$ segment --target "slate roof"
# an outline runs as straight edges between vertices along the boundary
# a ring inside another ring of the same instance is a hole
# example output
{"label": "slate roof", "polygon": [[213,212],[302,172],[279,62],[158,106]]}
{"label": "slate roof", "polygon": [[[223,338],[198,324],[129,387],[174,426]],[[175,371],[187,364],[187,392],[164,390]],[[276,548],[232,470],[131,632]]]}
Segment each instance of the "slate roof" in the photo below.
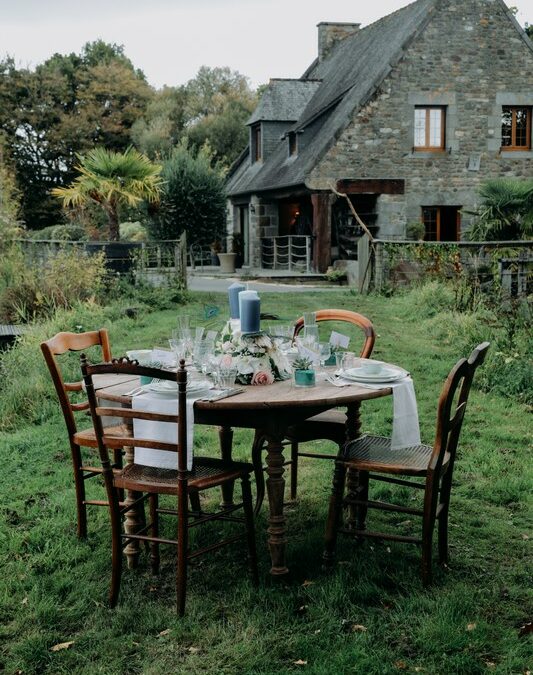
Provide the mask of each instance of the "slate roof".
{"label": "slate roof", "polygon": [[268,86],[257,107],[247,122],[248,125],[261,121],[289,121],[296,122],[307,105],[320,86],[321,82],[313,79],[300,80],[288,79],[271,79]]}
{"label": "slate roof", "polygon": [[[287,108],[297,117],[293,129],[301,132],[298,156],[288,158],[287,140],[280,141],[275,151],[262,163],[249,164],[249,154],[244,154],[228,174],[227,191],[230,196],[304,184],[306,177],[348,124],[356,110],[368,101],[395,64],[400,60],[406,47],[427,23],[437,0],[416,0],[416,1],[345,38],[335,45],[329,55],[321,62],[317,60],[310,65],[299,82],[315,81],[313,94],[305,104],[302,98],[293,97],[290,105],[267,92],[267,101],[261,101],[249,122],[267,118],[262,115],[276,116],[277,120],[292,121],[295,117],[279,117],[288,113]],[[298,81],[277,80],[273,82],[290,82],[291,86]],[[310,92],[312,87],[300,91]],[[274,109],[279,102],[280,111]],[[296,103],[301,106],[298,111]]]}

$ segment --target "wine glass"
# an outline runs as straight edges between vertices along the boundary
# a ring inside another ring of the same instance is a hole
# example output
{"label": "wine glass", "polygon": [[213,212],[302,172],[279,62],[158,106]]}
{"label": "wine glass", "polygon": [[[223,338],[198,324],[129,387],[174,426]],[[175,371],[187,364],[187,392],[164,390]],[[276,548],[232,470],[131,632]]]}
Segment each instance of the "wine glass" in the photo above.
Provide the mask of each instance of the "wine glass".
{"label": "wine glass", "polygon": [[320,364],[323,369],[326,363],[329,359],[331,355],[331,344],[328,342],[324,343],[320,343],[319,346]]}

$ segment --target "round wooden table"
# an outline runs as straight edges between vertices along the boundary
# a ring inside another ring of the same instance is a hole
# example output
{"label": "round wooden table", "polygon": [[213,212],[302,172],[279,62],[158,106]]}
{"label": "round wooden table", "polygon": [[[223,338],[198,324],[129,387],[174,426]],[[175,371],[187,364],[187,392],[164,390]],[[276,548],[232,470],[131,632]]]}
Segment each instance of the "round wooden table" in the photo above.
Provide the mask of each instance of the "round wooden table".
{"label": "round wooden table", "polygon": [[[392,389],[388,387],[376,390],[355,384],[341,388],[324,381],[311,388],[296,388],[291,380],[264,386],[247,386],[242,393],[219,401],[196,401],[194,405],[194,424],[215,425],[219,427],[222,457],[231,459],[233,427],[259,429],[268,441],[266,458],[267,486],[269,509],[268,543],[272,562],[271,574],[277,576],[287,574],[286,555],[287,534],[284,513],[284,464],[283,443],[288,427],[327,410],[338,407],[346,407],[346,421],[347,441],[357,437],[360,430],[360,401],[391,395]],[[130,382],[99,388],[98,397],[105,400],[114,401],[129,407],[132,398],[125,394],[133,389],[135,383]],[[232,500],[231,491],[223,495],[224,503],[230,504]],[[134,531],[137,521],[127,523],[127,531]],[[135,561],[131,556],[129,563],[134,567]],[[128,552],[133,557],[135,552]]]}

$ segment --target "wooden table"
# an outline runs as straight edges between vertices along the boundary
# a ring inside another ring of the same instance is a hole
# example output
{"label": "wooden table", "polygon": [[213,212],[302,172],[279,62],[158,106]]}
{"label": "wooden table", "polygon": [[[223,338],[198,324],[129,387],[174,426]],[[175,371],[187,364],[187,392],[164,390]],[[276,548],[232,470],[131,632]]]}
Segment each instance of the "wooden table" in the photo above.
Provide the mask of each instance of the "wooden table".
{"label": "wooden table", "polygon": [[[356,384],[342,388],[324,382],[310,388],[296,388],[291,380],[264,386],[247,386],[241,394],[214,402],[197,400],[194,406],[195,424],[215,425],[220,427],[221,450],[223,458],[231,458],[233,427],[259,429],[268,441],[266,461],[268,478],[266,482],[269,502],[269,513],[268,542],[272,563],[271,574],[275,576],[287,574],[286,555],[287,534],[284,512],[284,459],[282,442],[286,435],[288,427],[334,407],[346,407],[346,419],[347,439],[351,440],[359,435],[360,425],[359,409],[361,401],[387,396],[392,393],[391,388],[373,390]],[[99,389],[99,398],[120,403],[128,407],[132,400],[124,394],[134,388],[132,381]],[[133,532],[138,523],[130,517],[125,530]],[[127,551],[130,566],[135,566],[136,551]],[[226,503],[231,503],[232,495],[227,493],[223,497]]]}

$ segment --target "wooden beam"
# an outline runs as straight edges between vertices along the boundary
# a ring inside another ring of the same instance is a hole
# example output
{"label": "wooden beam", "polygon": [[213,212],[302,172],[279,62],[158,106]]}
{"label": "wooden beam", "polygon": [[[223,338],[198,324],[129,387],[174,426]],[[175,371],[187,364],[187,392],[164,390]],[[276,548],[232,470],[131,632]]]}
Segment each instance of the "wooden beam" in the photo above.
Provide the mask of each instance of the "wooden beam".
{"label": "wooden beam", "polygon": [[328,193],[312,193],[311,198],[313,209],[313,264],[315,271],[322,273],[326,272],[331,262],[331,195]]}
{"label": "wooden beam", "polygon": [[344,179],[337,181],[337,191],[348,194],[359,194],[363,193],[376,194],[405,194],[405,181],[402,179]]}

